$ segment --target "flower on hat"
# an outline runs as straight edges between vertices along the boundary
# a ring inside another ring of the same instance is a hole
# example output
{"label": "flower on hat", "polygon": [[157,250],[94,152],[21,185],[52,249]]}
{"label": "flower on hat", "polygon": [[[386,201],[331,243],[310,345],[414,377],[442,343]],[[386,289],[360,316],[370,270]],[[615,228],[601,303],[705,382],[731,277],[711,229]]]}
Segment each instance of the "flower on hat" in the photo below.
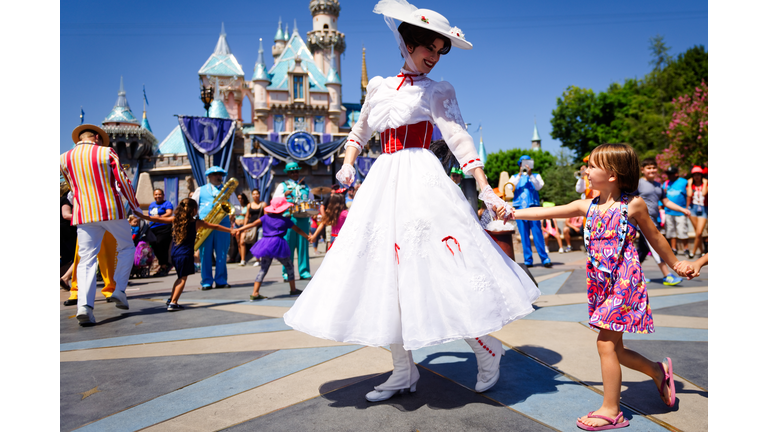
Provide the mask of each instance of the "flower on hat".
{"label": "flower on hat", "polygon": [[429,22],[428,18],[427,18],[423,16],[421,16],[421,21],[425,23],[429,24]]}
{"label": "flower on hat", "polygon": [[450,33],[453,34],[462,39],[465,39],[465,34],[459,28],[454,26],[450,29]]}

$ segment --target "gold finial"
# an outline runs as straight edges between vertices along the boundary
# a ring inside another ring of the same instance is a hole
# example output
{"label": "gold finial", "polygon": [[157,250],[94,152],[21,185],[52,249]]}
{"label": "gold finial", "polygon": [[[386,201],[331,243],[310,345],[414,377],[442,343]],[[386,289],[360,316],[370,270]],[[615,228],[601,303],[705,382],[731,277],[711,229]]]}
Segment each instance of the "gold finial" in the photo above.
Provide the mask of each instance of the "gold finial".
{"label": "gold finial", "polygon": [[363,45],[362,52],[362,64],[361,85],[361,89],[362,95],[361,100],[361,104],[364,104],[367,93],[368,78],[367,69],[365,58],[365,48]]}

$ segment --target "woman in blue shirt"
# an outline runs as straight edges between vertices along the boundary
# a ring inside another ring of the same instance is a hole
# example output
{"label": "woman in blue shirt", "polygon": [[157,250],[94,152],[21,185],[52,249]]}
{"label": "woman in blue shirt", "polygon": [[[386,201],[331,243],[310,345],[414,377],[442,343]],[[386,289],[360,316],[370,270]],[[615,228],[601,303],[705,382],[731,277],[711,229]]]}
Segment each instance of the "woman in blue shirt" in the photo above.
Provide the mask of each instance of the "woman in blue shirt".
{"label": "woman in blue shirt", "polygon": [[[158,222],[152,222],[149,227],[158,241],[151,244],[160,266],[156,276],[164,276],[168,274],[169,270],[169,251],[172,238],[172,225]],[[168,217],[173,215],[173,205],[164,199],[164,191],[161,189],[155,189],[153,194],[155,201],[149,205],[149,215],[153,216]]]}

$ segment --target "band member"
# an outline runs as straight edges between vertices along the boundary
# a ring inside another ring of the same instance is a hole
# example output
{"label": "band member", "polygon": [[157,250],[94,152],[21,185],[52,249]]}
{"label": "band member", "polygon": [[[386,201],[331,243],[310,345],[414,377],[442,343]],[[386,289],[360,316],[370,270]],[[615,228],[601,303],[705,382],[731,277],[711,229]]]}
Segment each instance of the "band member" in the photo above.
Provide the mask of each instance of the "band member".
{"label": "band member", "polygon": [[[299,182],[299,176],[300,166],[295,162],[290,162],[286,164],[284,171],[290,179],[278,184],[272,198],[283,197],[291,204],[296,204],[305,201],[310,201],[314,200],[314,196],[309,189],[303,182]],[[310,279],[312,276],[310,272],[309,259],[309,243],[307,239],[301,236],[291,229],[286,234],[285,239],[289,245],[291,262],[293,259],[295,250],[298,256],[298,272],[300,279]],[[305,233],[310,232],[310,218],[291,215],[292,222]],[[288,281],[288,275],[284,266],[282,273],[283,281]]]}
{"label": "band member", "polygon": [[117,252],[115,272],[115,290],[111,297],[119,309],[129,309],[125,292],[133,262],[134,246],[123,200],[124,198],[135,213],[142,213],[131,184],[114,149],[109,147],[109,135],[97,126],[85,124],[74,129],[72,136],[76,146],[60,156],[60,171],[70,184],[74,199],[72,224],[78,227],[78,251],[80,258],[77,271],[80,280],[79,287],[83,293],[78,298],[78,307],[76,318],[81,325],[90,325],[95,324],[93,309],[95,297],[97,256],[100,250],[105,231],[111,233],[117,244]]}
{"label": "band member", "polygon": [[[529,155],[523,155],[519,160],[520,172],[514,176],[510,178],[510,182],[515,185],[514,194],[514,198],[512,203],[515,209],[523,209],[531,207],[540,207],[540,201],[538,191],[543,187],[544,181],[538,173],[532,173],[532,166],[522,162],[527,161],[534,162]],[[545,249],[546,247],[540,221],[524,220],[516,220],[517,223],[523,248],[524,261],[527,266],[533,266],[533,257],[530,238],[531,234],[539,256],[544,267],[552,267],[551,261]]]}
{"label": "band member", "polygon": [[[212,288],[229,288],[230,286],[227,282],[227,255],[231,240],[231,235],[225,232],[217,231],[212,231],[199,248],[201,275],[201,284],[202,290],[208,290]],[[213,166],[204,172],[208,183],[194,191],[192,198],[197,202],[199,210],[198,214],[200,219],[204,219],[213,209],[213,203],[223,188],[223,181],[226,171],[219,166]],[[240,212],[241,207],[234,193],[229,195],[229,202],[235,210],[236,214]],[[226,228],[230,228],[232,223],[227,215],[218,224]],[[215,278],[213,270],[215,258]]]}

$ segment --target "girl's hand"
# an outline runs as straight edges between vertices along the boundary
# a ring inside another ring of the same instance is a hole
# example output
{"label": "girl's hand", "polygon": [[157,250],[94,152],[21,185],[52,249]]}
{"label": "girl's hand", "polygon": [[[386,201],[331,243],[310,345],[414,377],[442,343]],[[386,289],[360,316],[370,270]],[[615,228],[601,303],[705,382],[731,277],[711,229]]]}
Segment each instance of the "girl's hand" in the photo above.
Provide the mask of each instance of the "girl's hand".
{"label": "girl's hand", "polygon": [[689,280],[695,277],[693,270],[693,265],[688,261],[682,260],[684,261],[679,261],[674,265],[673,269],[680,277],[684,277]]}

